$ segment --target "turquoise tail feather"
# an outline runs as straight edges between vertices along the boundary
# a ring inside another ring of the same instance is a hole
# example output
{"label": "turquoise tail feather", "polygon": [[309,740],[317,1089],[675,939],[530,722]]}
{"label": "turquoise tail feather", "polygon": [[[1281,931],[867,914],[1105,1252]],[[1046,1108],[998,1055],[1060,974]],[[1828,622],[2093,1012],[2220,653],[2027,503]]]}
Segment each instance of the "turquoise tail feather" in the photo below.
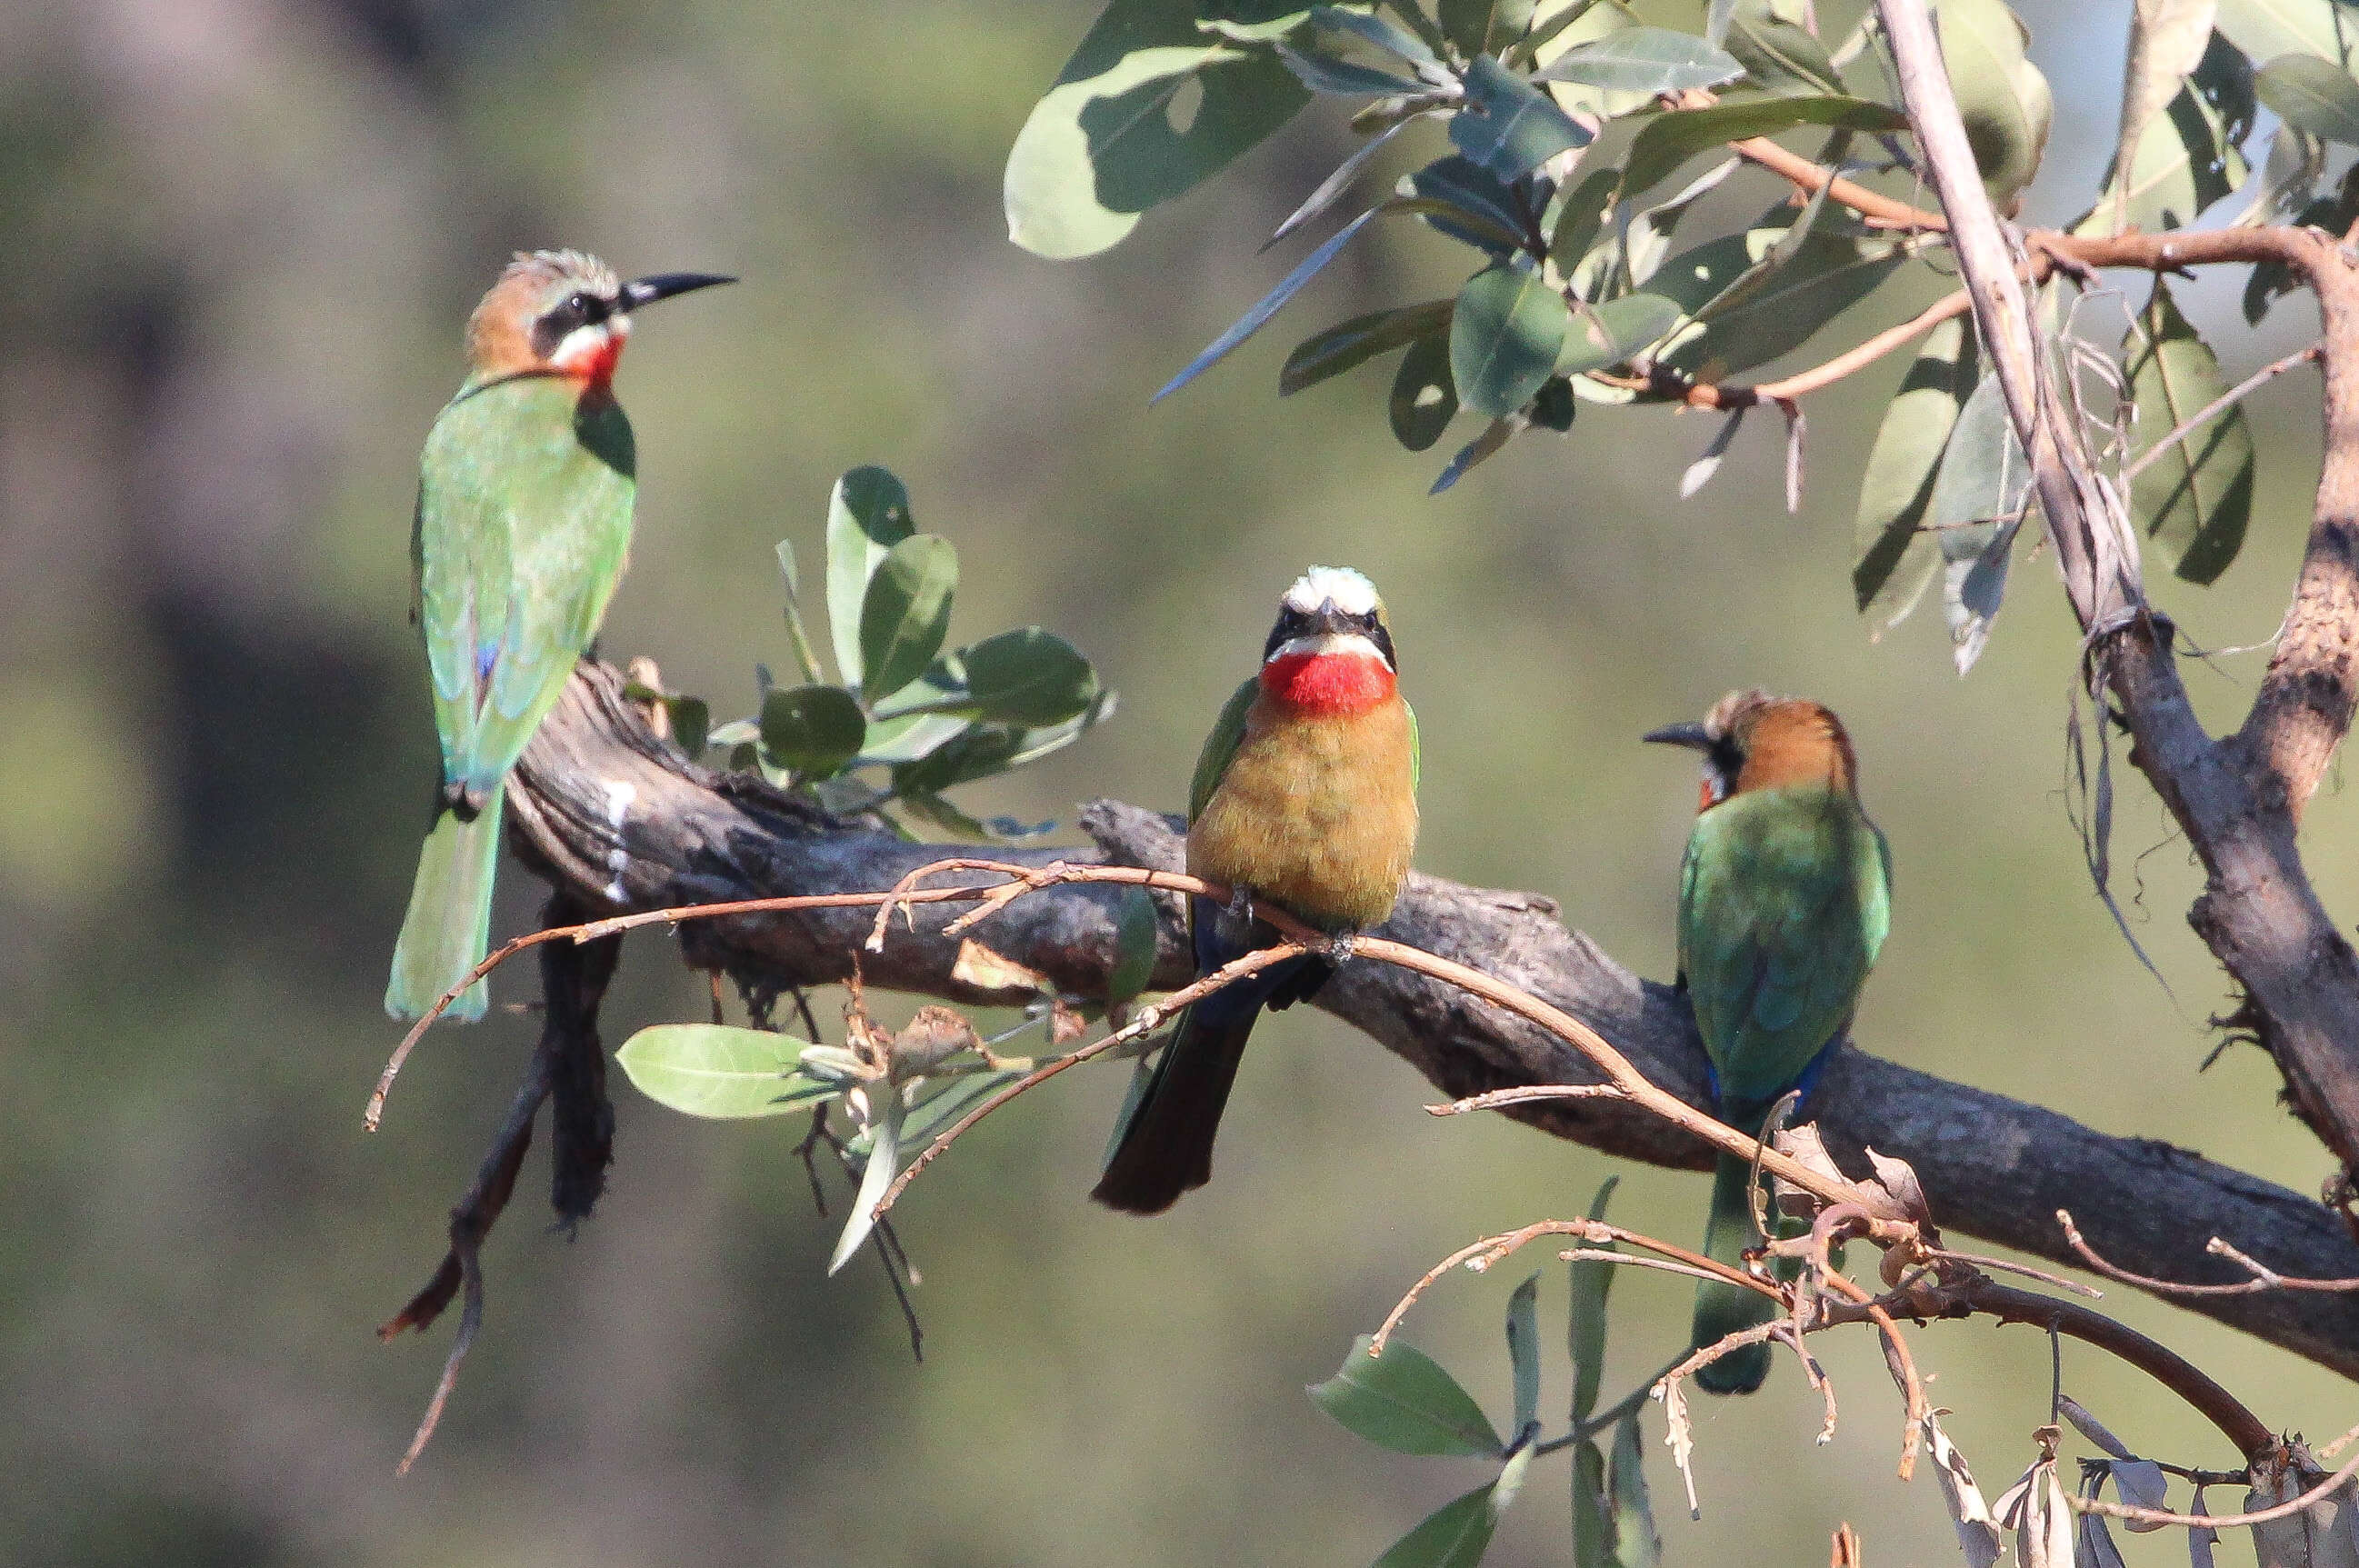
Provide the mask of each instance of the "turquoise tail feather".
{"label": "turquoise tail feather", "polygon": [[[470,822],[447,811],[440,816],[423,846],[405,921],[398,938],[384,1006],[396,1019],[412,1020],[423,1017],[448,988],[461,981],[486,953],[505,794],[495,789],[484,809]],[[487,1007],[488,983],[478,980],[452,1006],[443,1017],[462,1021],[479,1021]]]}
{"label": "turquoise tail feather", "polygon": [[[1723,1152],[1716,1160],[1712,1203],[1703,1251],[1714,1260],[1741,1269],[1743,1252],[1756,1242],[1747,1186],[1752,1163]],[[1768,1322],[1778,1311],[1777,1302],[1766,1295],[1716,1280],[1698,1285],[1690,1342],[1698,1349],[1734,1333]],[[1770,1367],[1772,1346],[1759,1343],[1733,1351],[1696,1371],[1695,1381],[1707,1391],[1716,1394],[1751,1393],[1763,1385]]]}

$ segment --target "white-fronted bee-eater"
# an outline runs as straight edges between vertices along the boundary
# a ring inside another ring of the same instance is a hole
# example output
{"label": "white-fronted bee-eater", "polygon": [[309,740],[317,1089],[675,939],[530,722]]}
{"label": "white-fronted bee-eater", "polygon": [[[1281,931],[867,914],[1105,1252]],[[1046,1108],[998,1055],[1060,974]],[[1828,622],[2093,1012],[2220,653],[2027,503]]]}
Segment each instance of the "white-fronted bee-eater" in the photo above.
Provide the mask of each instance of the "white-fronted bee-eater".
{"label": "white-fronted bee-eater", "polygon": [[[593,639],[626,561],[635,496],[635,438],[611,386],[636,308],[731,278],[701,274],[666,274],[624,282],[602,261],[568,250],[517,255],[473,311],[466,330],[467,378],[434,422],[424,449],[413,531],[414,617],[428,648],[441,759],[440,789],[392,966],[385,1007],[397,1018],[418,1018],[481,960],[486,949],[505,779]],[[451,1007],[450,1017],[480,1018],[487,988],[478,982]]]}
{"label": "white-fronted bee-eater", "polygon": [[[1680,974],[1711,1063],[1720,1119],[1756,1137],[1776,1102],[1798,1088],[1806,1094],[1834,1043],[1843,1037],[1888,929],[1890,862],[1886,842],[1859,805],[1854,750],[1837,715],[1819,703],[1755,691],[1730,692],[1702,720],[1655,730],[1646,740],[1690,746],[1703,752],[1700,810],[1684,855],[1678,927]],[[1717,1161],[1704,1251],[1716,1260],[1737,1267],[1756,1237],[1749,1162],[1723,1152]],[[1767,1296],[1723,1282],[1699,1286],[1691,1334],[1697,1348],[1769,1320],[1778,1309]],[[1751,1393],[1767,1376],[1770,1345],[1742,1346],[1698,1370],[1695,1379],[1712,1393]]]}
{"label": "white-fronted bee-eater", "polygon": [[[1237,891],[1236,905],[1192,900],[1192,937],[1199,976],[1278,939],[1275,930],[1249,915],[1252,899],[1279,906],[1313,929],[1341,938],[1368,930],[1388,916],[1407,878],[1417,831],[1418,736],[1415,717],[1398,691],[1397,660],[1384,606],[1369,579],[1353,569],[1313,567],[1287,590],[1259,670],[1230,697],[1199,758],[1190,791],[1187,870]],[[1329,955],[1308,954],[1268,967],[1196,1003],[1184,1011],[1092,1196],[1131,1214],[1158,1214],[1209,1179],[1214,1136],[1251,1030],[1263,1007],[1282,1008],[1313,995],[1333,971]]]}

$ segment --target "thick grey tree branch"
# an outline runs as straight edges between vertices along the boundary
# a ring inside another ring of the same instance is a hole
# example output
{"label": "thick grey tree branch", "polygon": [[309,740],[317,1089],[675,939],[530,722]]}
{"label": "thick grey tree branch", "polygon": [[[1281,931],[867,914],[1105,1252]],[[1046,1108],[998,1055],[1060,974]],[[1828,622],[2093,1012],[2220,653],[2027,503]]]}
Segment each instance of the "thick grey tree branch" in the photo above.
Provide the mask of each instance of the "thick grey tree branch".
{"label": "thick grey tree branch", "polygon": [[2015,253],[1986,194],[1966,138],[1925,0],[1876,0],[1908,114],[1935,185],[1982,335],[2032,466],[2036,490],[2070,601],[2088,638],[2092,667],[2116,701],[2135,739],[2132,757],[2182,826],[2208,875],[2190,920],[2247,994],[2241,1017],[2274,1055],[2299,1111],[2350,1171],[2359,1169],[2359,960],[2324,909],[2304,871],[2296,839],[2299,814],[2348,727],[2359,691],[2359,267],[2331,238],[2294,229],[2079,241],[2041,234],[2038,243],[2088,266],[2174,267],[2250,253],[2287,261],[2303,272],[2320,303],[2325,333],[2325,453],[2311,535],[2287,626],[2249,717],[2238,735],[2215,743],[2201,727],[2174,668],[2169,625],[2144,599],[2137,540],[2118,488],[2103,480],[2032,328]]}
{"label": "thick grey tree branch", "polygon": [[[1829,1068],[1810,1108],[1839,1161],[1858,1171],[1864,1144],[1916,1166],[1942,1226],[2071,1266],[2055,1211],[2069,1206],[2097,1249],[2124,1267],[2165,1279],[2221,1283],[2247,1276],[2203,1249],[2215,1234],[2289,1276],[2359,1275],[2359,1247],[2324,1205],[2161,1142],[2108,1137],[2038,1106],[1932,1077],[1846,1047]],[[649,730],[612,669],[586,664],[510,780],[512,841],[543,874],[601,915],[747,898],[880,889],[958,847],[908,844],[884,832],[836,822],[756,780],[697,768]],[[1535,895],[1481,889],[1419,874],[1382,934],[1483,969],[1583,1018],[1655,1082],[1701,1106],[1704,1057],[1685,1001],[1675,989],[1634,976]],[[1320,995],[1318,1005],[1364,1030],[1452,1097],[1510,1085],[1596,1081],[1584,1058],[1552,1037],[1448,985],[1387,965],[1350,964]],[[812,985],[847,978],[857,955],[867,983],[972,1004],[1027,1001],[1027,991],[982,988],[954,973],[960,943],[940,934],[956,906],[918,906],[878,954],[860,952],[875,917],[859,908],[701,921],[679,928],[687,961],[761,986]],[[1018,898],[972,936],[1075,996],[1100,996],[1114,952],[1114,888],[1068,886]],[[2359,1298],[2282,1292],[2197,1301],[2189,1307],[2359,1378]],[[1626,1105],[1585,1101],[1517,1107],[1518,1120],[1618,1156],[1699,1171],[1710,1163],[1703,1147]],[[1009,861],[1095,860],[1179,869],[1182,840],[1170,818],[1103,800],[1082,815],[1097,850],[994,851]],[[1157,985],[1176,986],[1192,976],[1174,909],[1167,909]]]}

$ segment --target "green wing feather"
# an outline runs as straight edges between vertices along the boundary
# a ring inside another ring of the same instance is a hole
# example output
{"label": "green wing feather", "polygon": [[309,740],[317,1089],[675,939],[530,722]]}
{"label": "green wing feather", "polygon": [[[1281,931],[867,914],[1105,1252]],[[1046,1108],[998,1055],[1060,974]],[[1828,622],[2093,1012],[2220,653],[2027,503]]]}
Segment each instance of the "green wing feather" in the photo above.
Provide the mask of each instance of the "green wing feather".
{"label": "green wing feather", "polygon": [[1188,818],[1191,825],[1204,811],[1243,742],[1247,714],[1258,691],[1258,675],[1245,679],[1227,700],[1203,746],[1192,777]]}
{"label": "green wing feather", "polygon": [[635,458],[628,423],[612,399],[577,400],[573,386],[556,377],[520,377],[466,391],[438,419],[424,452],[414,548],[421,624],[432,672],[446,779],[481,795],[495,790],[562,690],[578,659],[594,637],[622,571],[631,529]]}
{"label": "green wing feather", "polygon": [[1889,927],[1889,849],[1848,791],[1812,788],[1767,789],[1741,794],[1699,816],[1685,858],[1680,924],[1680,959],[1698,1023],[1732,1113],[1761,1108],[1789,1088],[1818,1051],[1848,1019]]}
{"label": "green wing feather", "polygon": [[1413,708],[1403,698],[1401,705],[1407,720],[1408,733],[1411,791],[1413,795],[1418,792],[1421,771],[1421,750],[1419,725]]}

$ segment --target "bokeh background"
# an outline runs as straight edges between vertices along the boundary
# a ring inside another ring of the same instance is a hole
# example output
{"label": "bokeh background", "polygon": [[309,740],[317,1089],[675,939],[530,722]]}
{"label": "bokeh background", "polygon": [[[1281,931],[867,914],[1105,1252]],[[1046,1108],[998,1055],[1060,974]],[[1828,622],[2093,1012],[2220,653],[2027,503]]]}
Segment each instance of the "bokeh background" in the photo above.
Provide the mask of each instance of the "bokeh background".
{"label": "bokeh background", "polygon": [[[2190,859],[2148,793],[2125,773],[2114,851],[2125,906],[2172,989],[2147,978],[2091,893],[2066,811],[2063,735],[2075,641],[2045,559],[2028,561],[1983,665],[1959,681],[1933,612],[1872,646],[1848,600],[1853,490],[1897,362],[1813,400],[1805,508],[1783,514],[1772,419],[1749,428],[1713,487],[1682,506],[1674,485],[1712,426],[1669,413],[1585,410],[1571,437],[1520,441],[1443,499],[1382,427],[1383,369],[1277,403],[1272,380],[1288,342],[1352,310],[1456,285],[1463,252],[1406,229],[1361,245],[1272,332],[1163,408],[1146,396],[1291,263],[1255,245],[1350,143],[1321,110],[1094,262],[1047,263],[1006,243],[998,169],[1021,119],[1092,16],[1085,0],[743,5],[714,0],[18,0],[0,9],[0,1558],[20,1564],[1362,1563],[1481,1468],[1379,1454],[1302,1398],[1427,1263],[1473,1236],[1582,1206],[1613,1161],[1502,1123],[1430,1120],[1409,1070],[1325,1018],[1292,1014],[1263,1029],[1229,1119],[1218,1181],[1158,1223],[1123,1221],[1083,1202],[1124,1074],[1066,1078],[970,1139],[900,1210],[929,1337],[919,1368],[872,1259],[832,1280],[787,1123],[692,1124],[618,1088],[621,1155],[604,1206],[571,1243],[545,1230],[539,1156],[488,1253],[491,1318],[436,1446],[405,1480],[391,1472],[440,1363],[449,1328],[383,1349],[369,1333],[420,1281],[531,1043],[520,1017],[433,1037],[373,1138],[358,1111],[396,1032],[377,1009],[432,767],[422,659],[405,620],[408,525],[419,441],[456,378],[459,322],[512,247],[570,243],[634,270],[726,269],[746,279],[644,320],[621,382],[642,441],[640,539],[605,638],[732,714],[751,706],[753,661],[784,659],[773,541],[815,550],[831,479],[857,462],[889,463],[962,554],[961,630],[1038,621],[1072,636],[1123,692],[1118,718],[1046,766],[968,794],[971,808],[1060,818],[1098,792],[1174,807],[1216,702],[1251,664],[1275,593],[1308,561],[1354,561],[1387,588],[1426,740],[1424,866],[1542,892],[1639,971],[1665,975],[1690,766],[1634,739],[1743,681],[1820,695],[1849,717],[1898,866],[1898,919],[1857,1035],[1894,1058],[2314,1190],[2325,1165],[2250,1049],[2199,1073],[2221,982],[2184,924]],[[1833,1444],[1789,1366],[1757,1401],[1701,1411],[1701,1522],[1663,1498],[1669,1561],[1822,1561],[1828,1529],[1851,1519],[1877,1563],[1955,1561],[1931,1480],[1892,1481],[1898,1412],[1871,1346],[1823,1342],[1844,1401]],[[2208,647],[2261,642],[2283,608],[2315,469],[2315,380],[2304,372],[2256,397],[2263,474],[2251,546],[2220,589],[2158,592]],[[2022,1465],[2047,1395],[2047,1345],[2029,1331],[1940,1326],[1917,1344],[1993,1492]],[[2070,218],[2108,153],[2125,7],[2029,3],[2060,112],[2032,216]],[[2125,1317],[2169,1337],[2283,1427],[2338,1432],[2359,1403],[2340,1380],[2170,1308],[2114,1293]],[[1519,1267],[1434,1291],[1407,1332],[1503,1407],[1499,1314]],[[2231,1456],[2155,1388],[2071,1351],[2066,1385],[2144,1451],[2212,1465]],[[1651,1371],[1685,1330],[1685,1290],[1635,1277],[1619,1285],[1610,1389]],[[698,986],[655,936],[633,938],[607,1032],[698,1013]],[[1562,1562],[1569,1540],[1561,1461],[1538,1471],[1493,1550],[1501,1563]],[[2299,298],[2256,335],[2212,285],[2187,293],[2237,376],[2315,330]],[[2359,823],[2337,775],[2306,830],[2320,891],[2348,920]],[[1617,1213],[1675,1237],[1701,1220],[1701,1176],[1627,1169]],[[2240,711],[2263,655],[2188,669],[2215,724]],[[1542,1255],[1549,1344],[1561,1345],[1563,1269]],[[2126,1537],[2133,1563],[2169,1561],[2174,1542]],[[531,889],[512,877],[503,923],[528,919]]]}

